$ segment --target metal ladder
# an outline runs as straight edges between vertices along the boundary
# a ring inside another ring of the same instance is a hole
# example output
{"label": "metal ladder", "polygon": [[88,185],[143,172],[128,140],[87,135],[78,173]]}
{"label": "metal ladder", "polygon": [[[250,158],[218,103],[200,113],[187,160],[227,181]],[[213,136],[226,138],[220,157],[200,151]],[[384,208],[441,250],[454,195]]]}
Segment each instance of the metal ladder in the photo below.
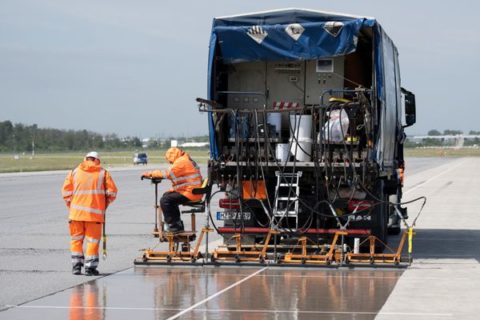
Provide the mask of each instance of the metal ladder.
{"label": "metal ladder", "polygon": [[[275,190],[275,204],[274,208],[273,213],[274,218],[280,218],[276,221],[280,222],[284,218],[295,218],[295,228],[298,228],[298,216],[299,202],[300,190],[299,181],[302,174],[301,170],[295,173],[281,173],[280,171],[276,171],[275,174],[277,178],[277,182]],[[294,195],[290,194],[293,187],[295,191]],[[295,203],[292,210],[292,201]]]}

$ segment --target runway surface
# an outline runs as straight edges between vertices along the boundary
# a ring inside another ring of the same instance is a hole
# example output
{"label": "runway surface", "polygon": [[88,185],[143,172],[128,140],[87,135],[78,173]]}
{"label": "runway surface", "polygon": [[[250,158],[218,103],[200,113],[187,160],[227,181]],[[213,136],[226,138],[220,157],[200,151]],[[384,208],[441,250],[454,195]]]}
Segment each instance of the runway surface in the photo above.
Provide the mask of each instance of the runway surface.
{"label": "runway surface", "polygon": [[[426,194],[428,203],[418,221],[414,247],[414,263],[407,270],[383,269],[313,269],[258,267],[254,268],[208,267],[190,267],[132,268],[132,259],[139,255],[138,249],[152,246],[155,241],[150,235],[153,218],[153,194],[151,185],[139,180],[142,169],[112,170],[120,190],[118,200],[108,212],[109,248],[108,260],[101,262],[102,277],[71,276],[70,268],[65,208],[60,197],[60,189],[65,173],[0,175],[0,257],[0,309],[0,319],[26,319],[36,317],[48,319],[131,319],[330,319],[476,319],[480,311],[479,302],[480,270],[479,266],[480,250],[477,245],[480,240],[480,223],[477,214],[480,185],[480,158],[459,159],[408,159],[407,168],[405,200]],[[409,206],[410,223],[415,217],[419,206]]]}
{"label": "runway surface", "polygon": [[208,268],[149,268],[130,270],[81,285],[49,297],[16,308],[5,312],[9,319],[29,319],[39,314],[48,319],[98,319],[237,319],[318,319],[326,316],[330,319],[351,319],[354,314],[356,319],[373,319],[394,286],[401,272],[397,271],[356,271],[279,269],[262,268],[258,269],[244,268]]}

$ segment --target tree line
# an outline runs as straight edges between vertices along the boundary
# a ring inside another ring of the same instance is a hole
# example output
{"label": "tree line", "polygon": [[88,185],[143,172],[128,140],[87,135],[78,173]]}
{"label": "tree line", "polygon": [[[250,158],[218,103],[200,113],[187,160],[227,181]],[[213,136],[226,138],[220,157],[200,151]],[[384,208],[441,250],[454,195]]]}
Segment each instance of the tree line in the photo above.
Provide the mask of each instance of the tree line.
{"label": "tree line", "polygon": [[[472,146],[480,146],[480,138],[476,137],[470,138],[472,137],[466,138],[460,141],[455,136],[464,135],[464,132],[460,130],[447,129],[442,132],[436,129],[428,130],[427,137],[424,137],[420,140],[414,140],[410,137],[407,136],[407,140],[404,145],[406,148],[413,147],[433,147],[450,146],[454,146],[459,145],[467,147]],[[480,131],[470,130],[466,135],[480,135]],[[439,136],[453,136],[452,138],[445,138]]]}
{"label": "tree line", "polygon": [[[443,133],[438,130],[434,129],[431,130],[426,134],[430,136],[450,135],[459,135],[464,134],[464,132],[460,130],[455,130],[447,129],[443,131]],[[471,130],[467,133],[470,135],[479,135],[480,133],[480,131]]]}
{"label": "tree line", "polygon": [[9,120],[0,122],[0,152],[30,152],[34,149],[36,151],[82,151],[94,149],[105,150],[113,150],[142,147],[142,141],[137,137],[129,137],[121,138],[114,134],[106,134],[104,135],[86,130],[66,130],[47,128],[39,128],[36,124],[30,125],[26,125],[19,123],[14,124]]}

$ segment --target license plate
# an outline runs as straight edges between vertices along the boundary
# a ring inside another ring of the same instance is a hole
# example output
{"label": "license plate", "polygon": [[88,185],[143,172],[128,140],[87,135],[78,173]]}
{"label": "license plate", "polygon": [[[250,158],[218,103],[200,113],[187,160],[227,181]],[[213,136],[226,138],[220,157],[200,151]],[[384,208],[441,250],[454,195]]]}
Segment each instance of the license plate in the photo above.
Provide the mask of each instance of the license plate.
{"label": "license plate", "polygon": [[250,220],[251,218],[251,213],[249,212],[243,212],[243,216],[240,212],[217,212],[216,215],[217,220],[242,220],[242,216],[243,218],[243,220]]}

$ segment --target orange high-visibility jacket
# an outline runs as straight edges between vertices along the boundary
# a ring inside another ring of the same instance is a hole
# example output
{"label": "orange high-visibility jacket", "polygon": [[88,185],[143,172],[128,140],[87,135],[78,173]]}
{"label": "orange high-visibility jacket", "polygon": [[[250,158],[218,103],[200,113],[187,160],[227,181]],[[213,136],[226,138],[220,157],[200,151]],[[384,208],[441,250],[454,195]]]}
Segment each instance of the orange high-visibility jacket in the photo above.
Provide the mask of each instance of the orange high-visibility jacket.
{"label": "orange high-visibility jacket", "polygon": [[172,187],[170,191],[178,192],[192,201],[198,201],[202,199],[202,195],[196,195],[191,192],[195,188],[200,188],[202,185],[202,178],[200,170],[196,162],[192,160],[188,154],[177,148],[170,148],[166,153],[166,159],[173,164],[171,166],[168,170],[157,170],[150,172],[150,175],[155,178],[169,178],[172,182]]}
{"label": "orange high-visibility jacket", "polygon": [[62,195],[69,208],[69,220],[84,221],[104,222],[104,217],[105,211],[109,204],[115,200],[117,193],[117,188],[110,174],[98,164],[92,161],[86,160],[68,174],[65,180],[62,191]]}

